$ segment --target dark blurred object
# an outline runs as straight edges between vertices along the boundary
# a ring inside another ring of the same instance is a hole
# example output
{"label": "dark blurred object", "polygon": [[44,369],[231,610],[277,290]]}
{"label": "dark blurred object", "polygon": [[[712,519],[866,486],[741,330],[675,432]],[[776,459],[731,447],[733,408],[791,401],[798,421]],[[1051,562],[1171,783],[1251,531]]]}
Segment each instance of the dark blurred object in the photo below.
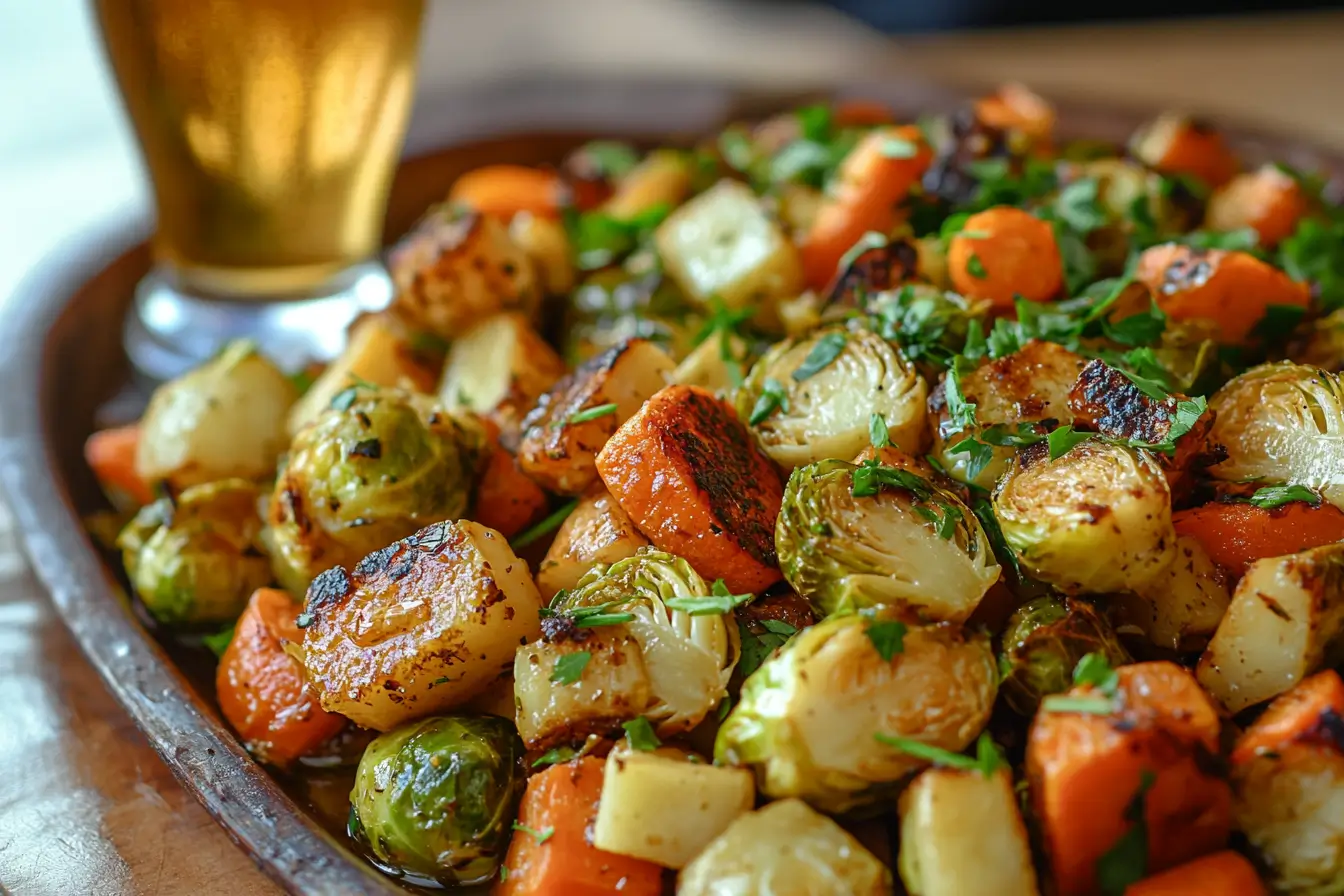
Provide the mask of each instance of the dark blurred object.
{"label": "dark blurred object", "polygon": [[[855,17],[878,29],[894,33],[989,28],[1024,25],[1173,18],[1271,12],[1344,9],[1344,2],[1335,0],[1298,0],[1291,2],[1231,0],[1172,0],[1165,2],[1150,0],[1105,0],[1084,5],[1059,3],[1054,0],[1029,0],[1023,3],[1004,0],[943,0],[936,2],[877,0],[825,0],[826,4]],[[781,0],[796,3],[808,0]]]}

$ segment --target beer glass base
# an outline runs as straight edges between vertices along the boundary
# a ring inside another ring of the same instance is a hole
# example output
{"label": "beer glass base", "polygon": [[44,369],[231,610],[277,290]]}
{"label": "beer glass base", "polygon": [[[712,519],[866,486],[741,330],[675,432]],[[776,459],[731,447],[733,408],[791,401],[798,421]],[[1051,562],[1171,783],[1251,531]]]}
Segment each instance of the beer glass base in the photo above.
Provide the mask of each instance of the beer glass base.
{"label": "beer glass base", "polygon": [[213,357],[231,340],[248,339],[256,343],[260,351],[287,372],[295,372],[313,361],[328,362],[344,348],[348,326],[361,314],[383,309],[391,299],[393,287],[385,268],[372,262],[352,268],[341,277],[341,288],[332,293],[312,297],[271,301],[237,301],[189,293],[171,284],[171,278],[152,270],[139,284],[123,328],[124,344],[130,361],[139,374],[155,382],[174,378]]}

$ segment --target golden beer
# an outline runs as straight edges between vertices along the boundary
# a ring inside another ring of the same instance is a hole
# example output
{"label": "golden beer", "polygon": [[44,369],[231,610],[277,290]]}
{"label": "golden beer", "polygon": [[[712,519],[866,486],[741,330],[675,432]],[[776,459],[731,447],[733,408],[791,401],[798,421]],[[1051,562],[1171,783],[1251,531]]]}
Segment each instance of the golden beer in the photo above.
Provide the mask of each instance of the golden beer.
{"label": "golden beer", "polygon": [[160,272],[185,291],[231,299],[267,299],[316,294],[329,289],[345,269],[374,255],[379,247],[385,202],[411,105],[422,0],[95,0],[106,46],[153,181],[158,217],[154,246]]}

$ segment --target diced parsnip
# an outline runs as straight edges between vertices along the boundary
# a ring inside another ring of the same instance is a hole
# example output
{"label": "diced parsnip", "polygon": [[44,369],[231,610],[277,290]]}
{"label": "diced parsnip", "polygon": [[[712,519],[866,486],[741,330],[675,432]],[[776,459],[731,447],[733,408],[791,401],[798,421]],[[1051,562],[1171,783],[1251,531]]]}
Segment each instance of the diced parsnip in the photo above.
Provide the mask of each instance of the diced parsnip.
{"label": "diced parsnip", "polygon": [[737,818],[753,809],[754,783],[750,770],[726,768],[618,747],[609,755],[605,769],[601,803],[593,830],[593,842],[599,849],[644,859],[675,870],[684,867]]}
{"label": "diced parsnip", "polygon": [[672,374],[671,383],[696,386],[721,394],[740,385],[750,361],[748,345],[739,336],[726,332],[718,332],[703,341],[683,359]]}
{"label": "diced parsnip", "polygon": [[1027,834],[1016,800],[1011,774],[1004,768],[987,777],[978,771],[937,768],[923,771],[902,795],[899,804],[901,844],[897,868],[910,896],[956,896],[993,893],[997,896],[1035,896],[1039,892]]}
{"label": "diced parsnip", "polygon": [[1199,682],[1232,713],[1279,695],[1313,672],[1340,659],[1339,652],[1344,646],[1344,543],[1316,548],[1293,555],[1263,559],[1252,564],[1238,585],[1226,614],[1197,665]]}
{"label": "diced parsnip", "polygon": [[1214,564],[1198,540],[1178,534],[1175,559],[1165,574],[1141,587],[1137,594],[1117,596],[1113,603],[1120,612],[1124,622],[1138,626],[1154,645],[1184,652],[1199,651],[1207,645],[1228,607],[1231,599],[1225,573]]}
{"label": "diced parsnip", "polygon": [[557,296],[567,295],[574,287],[576,274],[573,262],[570,241],[563,224],[553,218],[540,216],[524,210],[515,215],[510,221],[509,234],[512,240],[531,258],[546,294]]}
{"label": "diced parsnip", "polygon": [[519,309],[535,314],[542,289],[532,259],[510,238],[507,227],[499,218],[442,205],[431,208],[416,226],[389,252],[389,266],[396,290],[391,310],[413,325],[451,341],[476,322],[502,310]]}
{"label": "diced parsnip", "polygon": [[1132,817],[1140,806],[1146,823],[1148,872],[1159,872],[1225,846],[1231,827],[1231,792],[1225,778],[1210,760],[1219,753],[1220,721],[1216,707],[1187,670],[1171,662],[1147,662],[1118,667],[1117,693],[1111,698],[1092,685],[1075,686],[1064,698],[1050,696],[1036,716],[1029,733],[1026,766],[1035,813],[1059,896],[1094,896],[1099,892],[1098,863],[1135,827]]}
{"label": "diced parsnip", "polygon": [[465,409],[490,418],[499,426],[504,445],[517,444],[522,420],[540,397],[566,373],[565,364],[555,351],[529,324],[526,315],[520,312],[506,312],[489,317],[472,327],[452,343],[438,390],[440,401],[451,410]]}
{"label": "diced parsnip", "polygon": [[[592,358],[553,386],[522,422],[523,433],[517,455],[521,468],[541,485],[556,493],[580,495],[598,480],[594,458],[623,422],[635,414],[647,399],[663,388],[675,365],[671,358],[660,347],[644,339],[630,339]],[[602,411],[611,404],[615,408]]]}
{"label": "diced parsnip", "polygon": [[802,289],[802,273],[795,248],[765,212],[750,187],[734,181],[725,180],[680,207],[656,229],[655,240],[666,269],[691,299],[705,304],[715,295],[729,308],[766,307],[767,315],[775,300],[792,297]]}
{"label": "diced parsnip", "polygon": [[617,219],[629,220],[659,205],[674,208],[682,203],[691,189],[691,172],[689,159],[685,153],[670,149],[660,149],[652,152],[636,166],[621,177],[612,196],[602,205],[602,211]]}
{"label": "diced parsnip", "polygon": [[677,896],[872,896],[890,896],[891,875],[887,867],[846,830],[798,799],[783,799],[737,818],[723,833],[712,841],[678,876]]}
{"label": "diced parsnip", "polygon": [[605,488],[598,486],[583,498],[561,525],[536,575],[537,584],[543,598],[548,601],[559,591],[573,589],[584,574],[597,564],[611,564],[634,555],[638,549],[649,544],[630,518]]}
{"label": "diced parsnip", "polygon": [[249,342],[236,341],[209,362],[156,389],[140,423],[140,435],[136,445],[135,472],[144,483],[167,482],[176,490],[229,478],[256,480],[272,477],[277,459],[288,443],[284,422],[299,393],[293,383]]}
{"label": "diced parsnip", "polygon": [[[559,743],[579,742],[590,734],[605,735],[618,731],[621,723],[641,714],[652,702],[652,688],[639,643],[622,624],[591,629],[583,640],[538,641],[518,649],[514,666],[514,690],[519,732],[529,749],[542,750]],[[584,663],[578,679],[569,683],[552,680],[561,659],[587,653],[588,657]]]}
{"label": "diced parsnip", "polygon": [[1236,800],[1236,823],[1262,861],[1274,891],[1282,893],[1322,894],[1344,892],[1344,754],[1337,739],[1340,719],[1344,717],[1344,687],[1337,672],[1327,670],[1308,678],[1279,698],[1242,734],[1231,754],[1231,774]]}
{"label": "diced parsnip", "polygon": [[541,601],[525,562],[517,558],[499,533],[473,522],[446,522],[433,525],[364,558],[352,572],[338,566],[319,575],[309,588],[304,610],[311,622],[304,630],[303,655],[306,677],[327,711],[338,712],[363,726],[385,732],[401,723],[457,707],[481,693],[513,665],[518,645],[539,637]]}
{"label": "diced parsnip", "polygon": [[412,350],[405,327],[388,315],[379,314],[363,318],[352,327],[344,351],[317,378],[289,412],[286,429],[291,437],[328,408],[336,395],[358,381],[384,387],[405,387],[417,392],[430,392],[433,388],[435,372],[427,369]]}

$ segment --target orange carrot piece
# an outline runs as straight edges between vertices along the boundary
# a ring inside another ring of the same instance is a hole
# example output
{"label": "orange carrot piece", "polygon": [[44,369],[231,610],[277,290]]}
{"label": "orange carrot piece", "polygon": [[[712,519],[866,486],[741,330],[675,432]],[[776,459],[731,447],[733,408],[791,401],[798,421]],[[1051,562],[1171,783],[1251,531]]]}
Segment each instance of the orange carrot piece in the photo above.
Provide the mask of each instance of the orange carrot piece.
{"label": "orange carrot piece", "polygon": [[[1153,781],[1144,798],[1150,871],[1161,871],[1224,847],[1231,828],[1231,793],[1227,782],[1210,771],[1205,757],[1218,754],[1219,718],[1211,701],[1188,671],[1171,662],[1148,662],[1121,667],[1114,712],[1103,714],[1049,710],[1043,706],[1030,730],[1026,762],[1035,808],[1060,896],[1089,896],[1098,890],[1097,863],[1132,826],[1125,814],[1147,775]],[[1067,696],[1098,699],[1102,696],[1090,685],[1072,689]]]}
{"label": "orange carrot piece", "polygon": [[304,636],[296,621],[300,608],[283,589],[258,588],[235,625],[235,633],[218,666],[216,680],[217,694],[222,714],[254,755],[264,761],[283,766],[313,751],[341,730],[347,721],[342,716],[321,710],[316,698],[305,690],[305,679],[299,661],[283,651],[284,642],[301,644]]}
{"label": "orange carrot piece", "polygon": [[496,443],[491,450],[490,459],[477,487],[474,506],[474,520],[510,538],[519,533],[537,518],[547,505],[546,493],[519,468],[513,455]]}
{"label": "orange carrot piece", "polygon": [[1240,577],[1251,563],[1264,558],[1283,556],[1344,540],[1344,512],[1329,504],[1314,506],[1306,502],[1292,502],[1269,510],[1244,503],[1220,503],[1216,502],[1177,512],[1173,517],[1176,533],[1197,539],[1212,559],[1235,576]]}
{"label": "orange carrot piece", "polygon": [[662,868],[648,861],[601,851],[591,844],[588,833],[595,822],[603,781],[605,761],[591,756],[553,766],[531,777],[519,810],[518,824],[534,831],[553,832],[540,844],[537,837],[521,829],[514,832],[504,864],[505,878],[492,889],[493,896],[602,896],[618,892],[627,896],[659,896],[662,892]]}
{"label": "orange carrot piece", "polygon": [[1002,86],[994,93],[974,101],[975,117],[983,124],[1002,130],[1018,130],[1035,142],[1045,142],[1051,138],[1055,123],[1055,111],[1047,101],[1021,84],[1011,83]]}
{"label": "orange carrot piece", "polygon": [[140,427],[137,423],[99,431],[89,436],[84,447],[85,460],[114,504],[120,505],[123,499],[136,505],[146,505],[155,499],[149,484],[138,475],[135,461],[140,435]]}
{"label": "orange carrot piece", "polygon": [[1190,896],[1195,893],[1210,896],[1267,896],[1268,890],[1249,861],[1238,853],[1227,850],[1205,856],[1132,885],[1126,889],[1125,896]]}
{"label": "orange carrot piece", "polygon": [[775,525],[784,490],[773,465],[761,452],[730,406],[700,387],[673,385],[659,391],[609,439],[597,458],[597,469],[607,488],[645,536],[658,548],[682,556],[709,582],[719,578],[735,593],[757,593],[781,579],[774,542]]}
{"label": "orange carrot piece", "polygon": [[1277,166],[1265,165],[1256,171],[1239,174],[1211,195],[1206,209],[1205,226],[1211,230],[1227,231],[1250,227],[1257,231],[1261,246],[1273,247],[1293,233],[1299,221],[1308,212],[1308,202],[1297,180]]}
{"label": "orange carrot piece", "polygon": [[896,222],[896,208],[930,164],[933,154],[916,126],[878,127],[863,137],[841,164],[833,193],[819,209],[811,227],[799,246],[806,284],[813,289],[822,289],[836,276],[838,266],[845,253],[869,231],[887,234]]}
{"label": "orange carrot piece", "polygon": [[1027,212],[1011,206],[997,206],[970,216],[959,233],[951,240],[948,256],[948,268],[953,284],[957,291],[969,297],[989,299],[999,311],[1012,311],[1015,299],[1018,295],[1033,301],[1044,301],[1057,297],[1063,286],[1063,267],[1060,253],[1051,225]]}
{"label": "orange carrot piece", "polygon": [[1246,343],[1271,305],[1308,306],[1310,298],[1309,287],[1290,278],[1285,272],[1245,252],[1221,250],[1198,250],[1178,244],[1169,243],[1149,248],[1141,254],[1135,273],[1136,279],[1148,286],[1163,311],[1174,320],[1203,319],[1218,323],[1221,341],[1231,344]]}
{"label": "orange carrot piece", "polygon": [[553,171],[518,165],[496,164],[475,169],[464,174],[455,181],[449,195],[449,201],[464,204],[482,213],[508,217],[522,211],[545,217],[557,217],[565,191],[558,175]]}
{"label": "orange carrot piece", "polygon": [[1233,766],[1250,761],[1263,752],[1280,750],[1295,742],[1311,738],[1324,729],[1322,724],[1331,719],[1344,719],[1344,683],[1335,670],[1325,670],[1309,677],[1273,701],[1268,708],[1238,739],[1230,756]]}
{"label": "orange carrot piece", "polygon": [[1236,174],[1239,164],[1219,130],[1184,116],[1171,114],[1162,116],[1139,131],[1130,144],[1134,155],[1151,167],[1165,174],[1184,174],[1196,176],[1212,187],[1222,186]]}

